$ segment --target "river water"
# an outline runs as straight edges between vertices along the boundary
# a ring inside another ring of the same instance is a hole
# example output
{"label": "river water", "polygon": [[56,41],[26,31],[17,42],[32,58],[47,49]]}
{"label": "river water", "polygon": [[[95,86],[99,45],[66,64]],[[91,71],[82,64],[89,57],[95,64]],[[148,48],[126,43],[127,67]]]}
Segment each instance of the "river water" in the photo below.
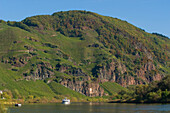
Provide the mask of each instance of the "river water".
{"label": "river water", "polygon": [[170,113],[170,104],[133,104],[115,103],[72,103],[69,105],[65,105],[58,103],[54,104],[32,104],[24,105],[21,107],[9,107],[10,113]]}

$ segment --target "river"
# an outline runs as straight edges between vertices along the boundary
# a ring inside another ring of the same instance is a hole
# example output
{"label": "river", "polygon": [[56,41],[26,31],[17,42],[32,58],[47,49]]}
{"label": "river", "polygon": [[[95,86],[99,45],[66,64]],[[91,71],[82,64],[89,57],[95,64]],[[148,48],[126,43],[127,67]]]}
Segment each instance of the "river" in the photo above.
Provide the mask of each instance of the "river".
{"label": "river", "polygon": [[30,104],[24,105],[21,107],[9,107],[10,113],[170,113],[170,104],[134,104],[116,103],[72,103],[69,105],[65,105],[58,103],[54,104]]}

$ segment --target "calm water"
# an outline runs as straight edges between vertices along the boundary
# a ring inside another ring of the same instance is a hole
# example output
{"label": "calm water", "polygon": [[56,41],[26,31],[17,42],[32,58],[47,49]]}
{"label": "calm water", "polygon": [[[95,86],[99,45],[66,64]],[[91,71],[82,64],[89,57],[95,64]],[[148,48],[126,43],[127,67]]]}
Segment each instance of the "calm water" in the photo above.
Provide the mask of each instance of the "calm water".
{"label": "calm water", "polygon": [[170,113],[170,104],[132,104],[108,103],[72,103],[69,105],[63,105],[58,103],[56,104],[34,104],[24,105],[21,107],[11,107],[10,109],[10,113]]}

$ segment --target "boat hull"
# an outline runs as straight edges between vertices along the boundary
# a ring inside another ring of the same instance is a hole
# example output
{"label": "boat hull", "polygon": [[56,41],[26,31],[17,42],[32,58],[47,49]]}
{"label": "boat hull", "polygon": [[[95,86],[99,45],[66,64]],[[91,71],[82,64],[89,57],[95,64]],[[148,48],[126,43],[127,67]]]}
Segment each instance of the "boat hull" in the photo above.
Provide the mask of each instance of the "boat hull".
{"label": "boat hull", "polygon": [[67,105],[71,103],[69,102],[63,101],[62,104],[63,104]]}
{"label": "boat hull", "polygon": [[21,107],[21,104],[15,104],[15,106],[20,107]]}
{"label": "boat hull", "polygon": [[70,100],[68,99],[63,99],[62,102],[62,104],[66,104],[66,105],[70,104]]}

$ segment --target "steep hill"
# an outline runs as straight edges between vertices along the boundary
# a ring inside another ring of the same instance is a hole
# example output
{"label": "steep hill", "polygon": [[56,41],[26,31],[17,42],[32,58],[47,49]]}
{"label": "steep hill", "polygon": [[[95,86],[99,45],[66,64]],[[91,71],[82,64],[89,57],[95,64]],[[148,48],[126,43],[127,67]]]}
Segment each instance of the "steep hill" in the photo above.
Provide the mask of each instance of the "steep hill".
{"label": "steep hill", "polygon": [[[60,84],[64,86],[87,96],[100,96],[107,95],[105,89],[111,87],[115,87],[119,86],[111,83],[111,82],[115,82],[124,87],[131,85],[146,84],[152,81],[160,80],[166,75],[170,74],[169,62],[170,56],[170,39],[162,35],[155,33],[151,34],[126,22],[116,18],[102,16],[95,13],[84,11],[68,11],[64,12],[58,12],[51,15],[40,15],[26,18],[20,22],[0,21],[0,56],[1,60],[0,73],[1,89],[10,89],[13,93],[16,88],[21,95],[33,95],[46,96],[48,94],[52,97],[58,94],[56,89],[62,86],[54,86]],[[20,90],[22,85],[25,89],[29,88],[29,90]],[[111,95],[113,92],[109,90]]]}

